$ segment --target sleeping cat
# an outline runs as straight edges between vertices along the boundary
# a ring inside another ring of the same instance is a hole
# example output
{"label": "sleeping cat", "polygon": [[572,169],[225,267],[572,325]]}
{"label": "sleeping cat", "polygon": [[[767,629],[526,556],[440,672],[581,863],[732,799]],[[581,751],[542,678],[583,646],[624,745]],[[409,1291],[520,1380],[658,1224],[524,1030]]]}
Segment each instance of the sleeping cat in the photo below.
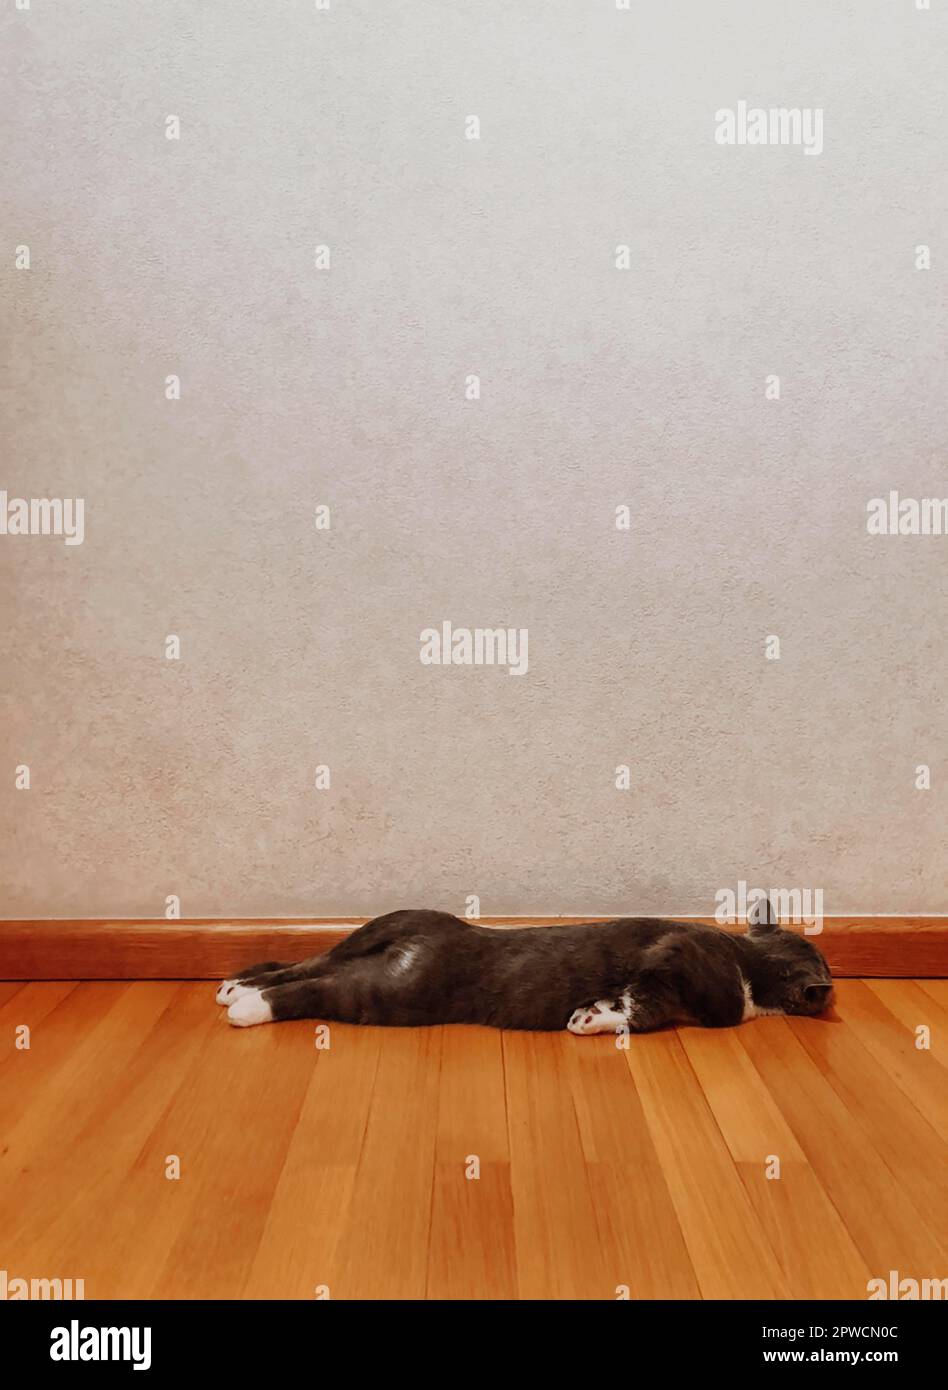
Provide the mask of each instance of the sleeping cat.
{"label": "sleeping cat", "polygon": [[228,1005],[228,1022],[241,1027],[298,1017],[395,1026],[472,1023],[510,1029],[545,1030],[569,1029],[572,1033],[643,1032],[680,1020],[710,1027],[732,1026],[760,1014],[819,1015],[832,1002],[833,988],[829,969],[820,951],[805,937],[779,927],[772,905],[764,901],[752,915],[746,935],[738,935],[705,925],[650,918],[627,918],[600,923],[509,929],[486,928],[439,911],[400,910],[372,920],[328,952],[291,965],[266,961],[221,984],[216,1002]]}

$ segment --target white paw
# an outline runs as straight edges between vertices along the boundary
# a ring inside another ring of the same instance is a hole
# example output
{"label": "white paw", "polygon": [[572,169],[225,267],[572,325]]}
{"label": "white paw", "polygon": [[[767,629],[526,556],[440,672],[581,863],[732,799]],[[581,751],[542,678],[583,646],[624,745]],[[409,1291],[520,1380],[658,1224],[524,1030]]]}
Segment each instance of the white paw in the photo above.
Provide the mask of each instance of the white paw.
{"label": "white paw", "polygon": [[228,1005],[245,996],[252,987],[244,984],[237,979],[223,981],[217,991],[216,996],[216,1002],[221,1005]]}
{"label": "white paw", "polygon": [[262,991],[250,988],[228,1007],[227,1015],[229,1024],[240,1027],[247,1027],[270,1022],[273,1016],[271,1006],[263,997]]}
{"label": "white paw", "polygon": [[613,1009],[610,1001],[602,1000],[573,1012],[567,1024],[567,1029],[575,1034],[586,1035],[614,1032],[627,1026],[627,1015]]}

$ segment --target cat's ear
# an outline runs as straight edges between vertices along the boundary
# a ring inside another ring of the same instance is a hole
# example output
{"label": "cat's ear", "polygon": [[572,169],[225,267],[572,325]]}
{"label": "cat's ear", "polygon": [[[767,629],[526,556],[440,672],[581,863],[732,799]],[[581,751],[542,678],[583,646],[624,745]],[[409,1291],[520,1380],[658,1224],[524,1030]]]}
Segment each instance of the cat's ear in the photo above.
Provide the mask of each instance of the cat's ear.
{"label": "cat's ear", "polygon": [[754,935],[770,932],[779,928],[779,923],[776,911],[772,902],[766,893],[760,892],[755,902],[748,910],[747,916],[748,932]]}

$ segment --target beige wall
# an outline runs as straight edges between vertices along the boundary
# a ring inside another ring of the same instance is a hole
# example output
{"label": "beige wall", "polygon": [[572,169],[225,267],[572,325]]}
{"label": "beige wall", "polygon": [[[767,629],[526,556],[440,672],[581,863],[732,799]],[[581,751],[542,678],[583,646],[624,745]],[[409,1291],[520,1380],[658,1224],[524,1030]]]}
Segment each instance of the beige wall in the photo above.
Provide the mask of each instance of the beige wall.
{"label": "beige wall", "polygon": [[[716,890],[738,882],[824,888],[826,912],[946,911],[946,537],[867,535],[869,498],[945,496],[948,212],[943,145],[948,5],[918,13],[910,1],[637,4],[623,13],[609,0],[430,2],[147,4],[99,0],[5,12],[3,53],[2,373],[6,440],[0,484],[12,496],[84,497],[85,540],[0,535],[4,646],[1,872],[4,916],[162,915],[172,893],[186,915],[362,913],[421,903],[462,912],[469,893],[489,912],[711,911]],[[739,102],[824,109],[824,150],[717,146],[714,113]],[[528,628],[529,671],[422,665],[419,633],[448,619],[458,626]],[[181,376],[181,401],[164,399],[167,375]],[[932,269],[915,270],[917,245],[931,245]],[[766,375],[780,375],[781,400],[765,400]],[[315,269],[314,247],[331,246],[331,269]],[[481,400],[465,400],[467,375],[481,376]],[[164,659],[167,635],[181,637],[181,660]],[[931,766],[931,790],[915,789],[917,765]],[[331,530],[314,527],[318,504],[331,507]],[[181,140],[165,139],[166,116],[181,118]],[[32,787],[16,791],[14,768],[26,764]],[[331,788],[314,788],[316,766],[329,765]],[[464,139],[470,114],[481,118],[481,140]],[[780,636],[780,660],[765,659],[767,636]]]}

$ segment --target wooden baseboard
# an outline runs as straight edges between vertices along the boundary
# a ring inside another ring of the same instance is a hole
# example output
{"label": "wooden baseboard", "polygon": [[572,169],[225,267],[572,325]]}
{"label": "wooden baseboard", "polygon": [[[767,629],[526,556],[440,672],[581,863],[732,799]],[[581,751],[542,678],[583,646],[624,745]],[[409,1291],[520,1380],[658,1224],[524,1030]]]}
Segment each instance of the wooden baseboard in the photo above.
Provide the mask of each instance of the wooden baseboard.
{"label": "wooden baseboard", "polygon": [[[106,920],[0,920],[0,980],[23,980],[224,978],[251,963],[268,959],[295,961],[331,948],[363,922],[362,917],[281,921],[272,919]],[[826,917],[822,934],[811,938],[825,954],[835,975],[842,977],[897,977],[934,978],[948,976],[948,916],[878,917]],[[587,917],[484,917],[480,924],[502,928],[577,923],[591,920]],[[689,919],[712,923],[712,918]]]}

